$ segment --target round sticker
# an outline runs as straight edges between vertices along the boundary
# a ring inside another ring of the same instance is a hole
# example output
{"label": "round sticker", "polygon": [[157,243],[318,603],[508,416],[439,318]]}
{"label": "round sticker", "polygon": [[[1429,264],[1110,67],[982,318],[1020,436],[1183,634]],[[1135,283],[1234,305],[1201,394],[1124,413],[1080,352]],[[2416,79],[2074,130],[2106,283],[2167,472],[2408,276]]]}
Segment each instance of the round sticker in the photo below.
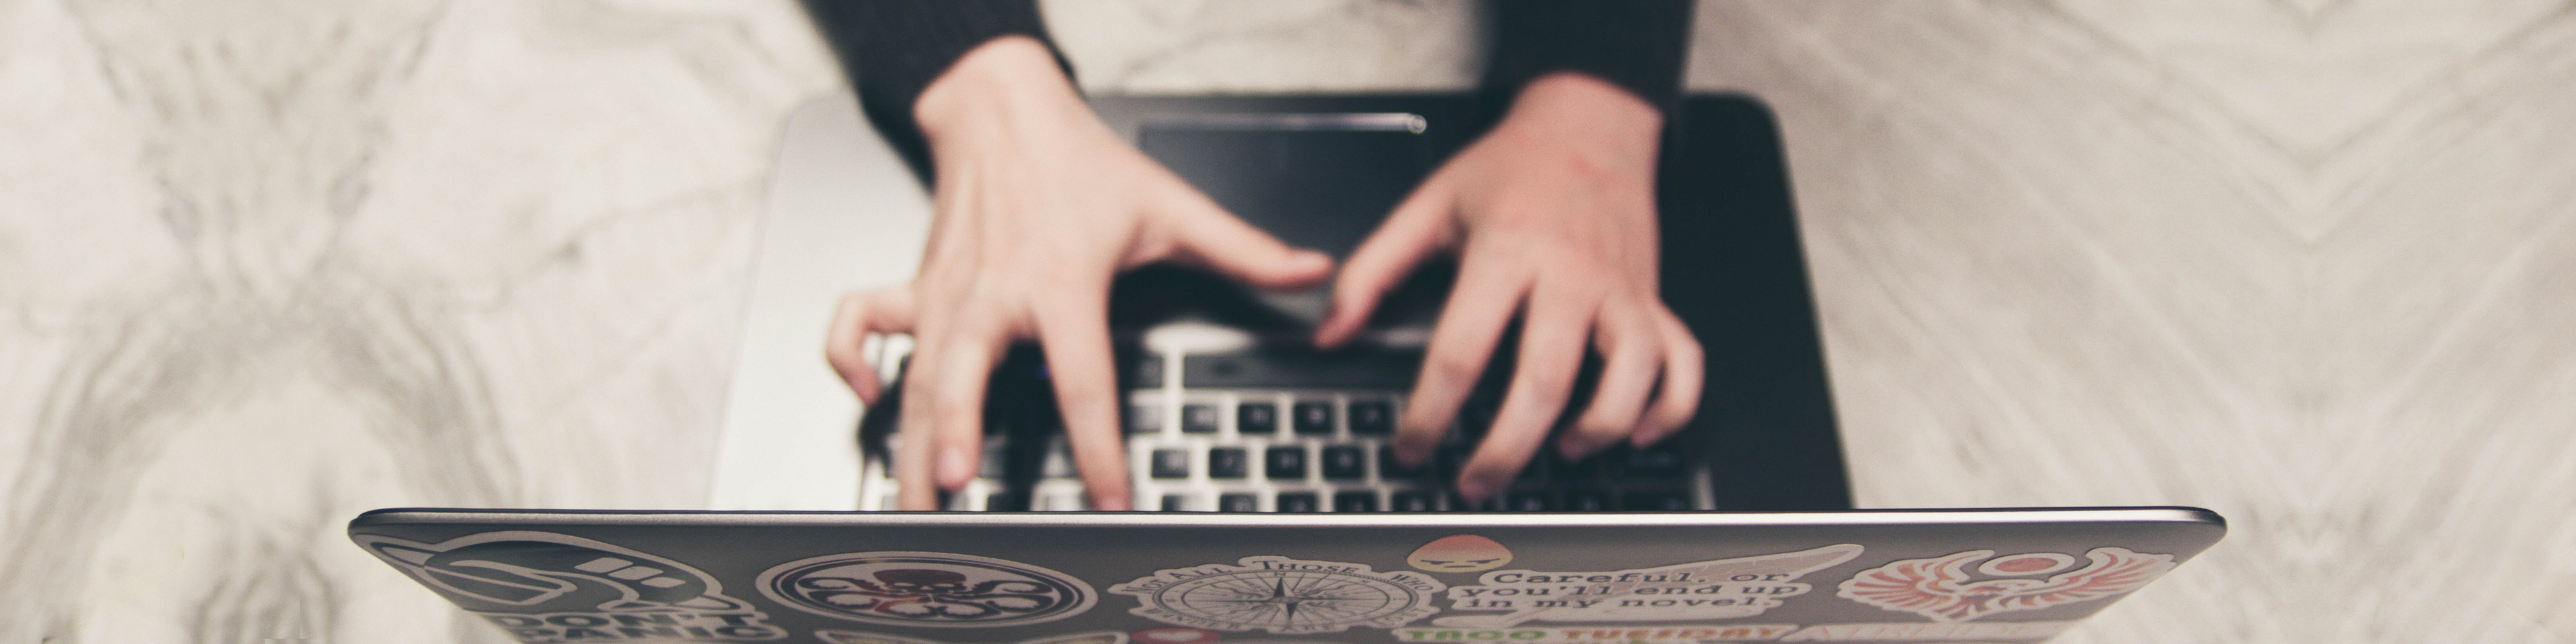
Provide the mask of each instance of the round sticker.
{"label": "round sticker", "polygon": [[1066,618],[1089,610],[1097,599],[1091,588],[1072,577],[1042,567],[979,556],[929,552],[865,552],[815,557],[775,566],[758,577],[757,585],[769,599],[815,614],[869,623],[937,627],[982,627],[1030,624]]}

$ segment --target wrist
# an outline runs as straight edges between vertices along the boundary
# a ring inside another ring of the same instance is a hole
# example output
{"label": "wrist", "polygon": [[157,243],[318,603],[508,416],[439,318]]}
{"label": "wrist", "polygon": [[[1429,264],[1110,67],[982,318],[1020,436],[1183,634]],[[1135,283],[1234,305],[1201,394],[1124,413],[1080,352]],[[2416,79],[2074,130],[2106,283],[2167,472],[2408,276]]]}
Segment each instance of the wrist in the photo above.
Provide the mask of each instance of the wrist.
{"label": "wrist", "polygon": [[1579,150],[1592,162],[1633,170],[1641,168],[1650,173],[1656,161],[1664,119],[1662,112],[1639,96],[1595,76],[1574,72],[1557,72],[1541,76],[1522,86],[1496,129],[1563,142]]}
{"label": "wrist", "polygon": [[1064,119],[1090,116],[1089,108],[1046,46],[1027,36],[1011,35],[991,40],[965,53],[950,68],[926,86],[914,106],[914,118],[934,152],[958,146],[974,146],[980,142],[1038,128],[1061,127]]}

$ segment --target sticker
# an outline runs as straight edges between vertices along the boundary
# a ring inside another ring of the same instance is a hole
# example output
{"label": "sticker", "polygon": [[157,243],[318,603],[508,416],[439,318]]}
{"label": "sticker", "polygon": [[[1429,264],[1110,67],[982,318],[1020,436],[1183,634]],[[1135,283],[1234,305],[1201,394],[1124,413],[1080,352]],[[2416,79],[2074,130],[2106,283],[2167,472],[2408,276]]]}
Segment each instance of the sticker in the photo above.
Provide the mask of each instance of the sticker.
{"label": "sticker", "polygon": [[[814,632],[816,637],[830,644],[951,644],[946,642],[910,637],[864,632],[832,630],[827,629]],[[1049,636],[1017,642],[1016,644],[1126,644],[1128,636],[1115,632],[1095,632],[1078,634]]]}
{"label": "sticker", "polygon": [[1708,642],[1757,641],[1776,639],[1797,628],[1795,624],[1729,624],[1725,625],[1680,625],[1643,628],[1605,627],[1495,628],[1410,627],[1395,630],[1394,634],[1399,642],[1488,642],[1530,644],[1695,644]]}
{"label": "sticker", "polygon": [[1513,570],[1484,573],[1476,586],[1462,586],[1448,590],[1451,609],[1471,611],[1505,610],[1506,614],[1450,616],[1434,620],[1435,625],[1471,628],[1509,628],[1532,620],[1556,622],[1623,622],[1733,619],[1758,615],[1789,597],[1809,592],[1811,585],[1793,581],[1802,575],[1847,561],[1864,551],[1861,545],[1841,544],[1804,551],[1627,570],[1595,572],[1545,572]]}
{"label": "sticker", "polygon": [[757,579],[758,589],[770,599],[815,614],[868,623],[934,627],[983,627],[1031,624],[1066,618],[1089,610],[1097,599],[1091,588],[1074,578],[1045,568],[993,558],[947,553],[892,551],[825,555],[782,564],[763,572]]}
{"label": "sticker", "polygon": [[786,637],[784,630],[766,623],[769,616],[724,593],[718,580],[681,562],[583,538],[543,532],[505,531],[476,534],[431,544],[377,535],[355,535],[357,544],[417,579],[451,601],[510,632],[518,640],[532,644],[576,640],[660,639],[767,640]]}
{"label": "sticker", "polygon": [[2031,640],[2057,636],[2074,625],[2077,621],[2035,621],[2031,622],[1996,622],[1949,624],[1925,623],[1855,623],[1811,626],[1786,636],[1783,641],[1925,640],[1958,641],[2009,639]]}
{"label": "sticker", "polygon": [[1861,572],[1840,585],[1839,596],[1887,610],[1915,613],[1943,623],[1966,621],[1992,613],[2038,609],[2113,596],[2137,589],[2174,567],[2173,555],[2137,553],[2123,548],[2103,547],[2086,552],[2090,565],[2044,579],[2013,578],[2009,575],[2041,575],[2065,568],[2054,564],[2060,556],[2070,565],[2073,557],[2055,553],[2032,553],[2005,556],[1976,570],[1994,578],[1978,579],[1968,572],[1969,566],[1993,556],[1993,550],[1966,551],[1938,558],[1902,560]]}
{"label": "sticker", "polygon": [[1221,639],[1221,635],[1216,632],[1202,629],[1179,627],[1165,627],[1136,631],[1131,636],[1140,644],[1203,644]]}
{"label": "sticker", "polygon": [[1477,572],[1493,569],[1508,564],[1514,555],[1500,543],[1484,537],[1473,535],[1453,535],[1432,541],[1417,549],[1408,556],[1407,563],[1417,569],[1433,572],[1448,573]]}
{"label": "sticker", "polygon": [[1363,564],[1299,560],[1276,556],[1254,556],[1241,559],[1237,565],[1215,564],[1159,571],[1154,575],[1108,588],[1109,592],[1133,595],[1142,604],[1131,613],[1175,625],[1230,631],[1266,630],[1276,635],[1338,632],[1357,626],[1394,629],[1438,611],[1431,598],[1447,587],[1436,579],[1408,571],[1380,573]]}

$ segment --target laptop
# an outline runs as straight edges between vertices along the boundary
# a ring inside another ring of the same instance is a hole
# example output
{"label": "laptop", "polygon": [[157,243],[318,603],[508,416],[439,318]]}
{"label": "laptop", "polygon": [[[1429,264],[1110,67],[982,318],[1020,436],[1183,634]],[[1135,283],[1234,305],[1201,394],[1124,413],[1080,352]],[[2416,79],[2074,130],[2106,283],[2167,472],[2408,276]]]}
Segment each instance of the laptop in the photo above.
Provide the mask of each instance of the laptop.
{"label": "laptop", "polygon": [[2210,546],[2225,531],[2219,516],[2192,507],[1767,513],[1125,513],[677,512],[390,509],[366,513],[350,523],[351,538],[366,551],[520,642],[677,641],[836,644],[1165,644],[1350,643],[1709,644],[1740,641],[2033,642],[2059,634]]}
{"label": "laptop", "polygon": [[[1719,449],[1698,435],[1572,461],[1544,454],[1495,498],[1471,505],[1446,487],[1509,380],[1509,341],[1430,464],[1406,468],[1385,451],[1452,269],[1434,265],[1397,290],[1357,346],[1328,353],[1305,346],[1305,328],[1320,316],[1327,293],[1258,294],[1191,270],[1156,266],[1123,277],[1112,296],[1133,484],[1141,513],[1052,512],[1084,509],[1038,352],[1017,348],[993,376],[983,475],[942,502],[951,512],[674,512],[388,509],[359,516],[349,532],[361,548],[520,641],[818,641],[839,644],[1256,644],[1298,642],[1526,642],[1534,644],[1703,644],[1734,641],[2037,641],[2057,634],[2213,544],[2225,530],[2220,517],[2196,508],[1781,512],[1723,512]],[[1295,244],[1345,256],[1465,129],[1417,111],[1107,112],[1146,150],[1246,219]],[[886,400],[861,421],[861,508],[891,509],[894,485],[886,466],[899,399]]]}

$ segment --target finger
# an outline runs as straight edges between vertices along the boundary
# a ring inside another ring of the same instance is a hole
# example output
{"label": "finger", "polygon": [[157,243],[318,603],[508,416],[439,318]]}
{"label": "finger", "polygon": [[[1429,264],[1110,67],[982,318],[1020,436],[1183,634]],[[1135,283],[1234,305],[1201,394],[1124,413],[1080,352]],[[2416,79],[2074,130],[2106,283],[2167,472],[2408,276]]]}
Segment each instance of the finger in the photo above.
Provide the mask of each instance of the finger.
{"label": "finger", "polygon": [[1171,258],[1214,270],[1244,283],[1267,289],[1292,289],[1315,285],[1331,274],[1332,257],[1313,250],[1293,247],[1231,214],[1194,189],[1174,178],[1172,187],[1164,191],[1157,206],[1174,226],[1175,244],[1169,251]]}
{"label": "finger", "polygon": [[1629,435],[1640,427],[1640,418],[1665,363],[1661,355],[1663,337],[1660,329],[1640,316],[1629,315],[1621,322],[1601,321],[1595,332],[1596,343],[1605,357],[1599,385],[1582,413],[1558,444],[1559,451],[1569,460],[1578,460]]}
{"label": "finger", "polygon": [[1504,402],[1491,429],[1459,475],[1457,489],[1470,503],[1479,502],[1508,484],[1538,450],[1562,412],[1583,358],[1598,302],[1534,291],[1531,297],[1517,365]]}
{"label": "finger", "polygon": [[1455,197],[1447,182],[1436,176],[1416,189],[1351,255],[1334,284],[1331,311],[1317,329],[1315,343],[1328,349],[1347,341],[1362,329],[1380,298],[1429,257],[1451,245],[1454,231],[1451,215]]}
{"label": "finger", "polygon": [[906,400],[929,402],[928,434],[932,439],[931,470],[939,489],[956,491],[977,476],[983,451],[981,426],[987,387],[1008,338],[988,325],[969,324],[954,326],[955,333],[941,339],[939,355],[928,356],[939,368],[926,379],[934,388],[921,398],[913,398],[908,390]]}
{"label": "finger", "polygon": [[1631,442],[1638,446],[1651,445],[1682,429],[1693,417],[1701,400],[1705,378],[1705,358],[1702,347],[1686,326],[1667,312],[1659,326],[1663,337],[1663,355],[1662,386],[1654,405],[1644,413],[1639,430],[1631,436]]}
{"label": "finger", "polygon": [[845,383],[868,405],[874,405],[883,391],[875,370],[865,354],[865,341],[870,335],[913,332],[915,311],[911,288],[898,287],[883,290],[845,294],[839,302],[827,333],[825,355],[828,363]]}
{"label": "finger", "polygon": [[1434,329],[1415,386],[1406,406],[1393,446],[1399,461],[1410,466],[1422,463],[1451,426],[1462,404],[1480,379],[1500,336],[1520,305],[1531,279],[1527,275],[1502,266],[1479,266],[1463,271]]}
{"label": "finger", "polygon": [[1119,415],[1114,359],[1110,346],[1105,305],[1098,297],[1105,289],[1083,289],[1090,297],[1070,296],[1039,316],[1039,335],[1048,360],[1049,371],[1077,469],[1085,482],[1092,510],[1126,510],[1132,507]]}

